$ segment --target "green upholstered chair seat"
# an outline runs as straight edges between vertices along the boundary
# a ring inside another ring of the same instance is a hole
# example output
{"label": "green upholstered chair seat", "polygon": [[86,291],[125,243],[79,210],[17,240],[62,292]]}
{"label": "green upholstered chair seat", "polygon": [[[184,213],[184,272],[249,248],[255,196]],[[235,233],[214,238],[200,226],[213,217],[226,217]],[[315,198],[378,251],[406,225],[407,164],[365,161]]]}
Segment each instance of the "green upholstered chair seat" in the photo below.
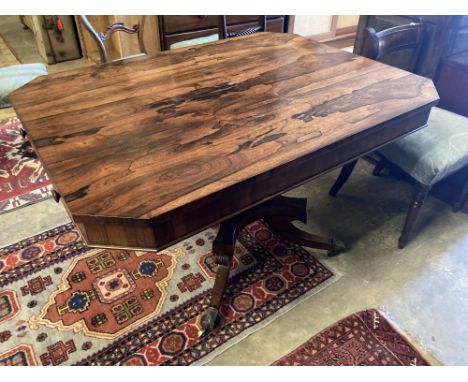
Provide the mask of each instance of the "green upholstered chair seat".
{"label": "green upholstered chair seat", "polygon": [[432,107],[427,127],[383,147],[378,152],[391,162],[395,164],[422,184],[429,186],[434,184],[468,164],[468,118],[436,107]]}
{"label": "green upholstered chair seat", "polygon": [[170,45],[170,50],[174,49],[186,47],[201,44],[215,41],[219,40],[219,36],[217,33],[212,35],[182,41]]}

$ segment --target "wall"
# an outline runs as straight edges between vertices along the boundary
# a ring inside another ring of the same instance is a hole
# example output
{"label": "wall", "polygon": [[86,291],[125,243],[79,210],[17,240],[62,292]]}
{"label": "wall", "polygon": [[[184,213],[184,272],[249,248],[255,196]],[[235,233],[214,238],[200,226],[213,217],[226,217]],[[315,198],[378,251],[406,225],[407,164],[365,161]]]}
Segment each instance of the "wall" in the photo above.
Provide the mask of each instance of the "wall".
{"label": "wall", "polygon": [[295,15],[293,32],[303,36],[317,36],[331,38],[340,33],[340,29],[349,29],[350,27],[357,26],[359,18],[359,15],[341,15],[337,16],[336,24],[334,25],[332,15]]}
{"label": "wall", "polygon": [[296,15],[294,21],[294,33],[304,36],[308,36],[318,34],[325,33],[330,31],[331,25],[332,15]]}

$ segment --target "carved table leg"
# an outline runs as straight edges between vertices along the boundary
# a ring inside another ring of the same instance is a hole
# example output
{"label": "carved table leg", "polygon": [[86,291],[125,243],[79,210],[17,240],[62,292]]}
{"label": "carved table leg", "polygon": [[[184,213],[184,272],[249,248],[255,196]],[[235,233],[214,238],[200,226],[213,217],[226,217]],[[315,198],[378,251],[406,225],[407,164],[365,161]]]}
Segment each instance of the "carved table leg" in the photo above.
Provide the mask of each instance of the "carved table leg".
{"label": "carved table leg", "polygon": [[259,219],[265,219],[273,230],[289,241],[308,247],[327,250],[329,256],[336,255],[346,247],[338,240],[318,236],[305,232],[294,226],[292,222],[296,220],[307,223],[307,200],[303,198],[294,198],[279,196],[227,220],[221,223],[218,233],[213,243],[213,251],[218,267],[209,305],[201,320],[201,335],[206,335],[216,326],[219,313],[219,309],[228,279],[235,247],[235,243],[239,232],[247,225]]}
{"label": "carved table leg", "polygon": [[213,243],[213,252],[217,266],[216,276],[214,285],[212,289],[210,303],[201,321],[202,330],[200,334],[202,336],[210,332],[215,327],[218,318],[219,308],[224,292],[230,271],[235,247],[235,243],[238,231],[237,226],[237,219],[232,219],[225,222],[221,223],[218,233]]}
{"label": "carved table leg", "polygon": [[327,250],[328,256],[335,256],[345,249],[344,243],[336,239],[323,237],[308,233],[298,228],[291,223],[295,219],[290,219],[286,217],[273,217],[266,219],[272,229],[280,234],[284,238],[299,245],[313,248]]}

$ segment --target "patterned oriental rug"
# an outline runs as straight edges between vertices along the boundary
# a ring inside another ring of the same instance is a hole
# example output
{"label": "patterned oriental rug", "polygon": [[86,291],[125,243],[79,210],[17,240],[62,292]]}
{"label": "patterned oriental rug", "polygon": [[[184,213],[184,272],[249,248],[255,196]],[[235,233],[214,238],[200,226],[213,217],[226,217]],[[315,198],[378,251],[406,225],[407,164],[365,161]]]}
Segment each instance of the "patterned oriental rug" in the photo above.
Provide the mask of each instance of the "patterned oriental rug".
{"label": "patterned oriental rug", "polygon": [[16,117],[12,119],[6,120],[0,122],[0,213],[8,211],[18,207],[33,203],[51,196],[50,191],[52,187],[49,179],[28,140],[23,139],[20,133],[21,123]]}
{"label": "patterned oriental rug", "polygon": [[94,249],[87,248],[73,224],[58,227],[0,250],[0,365],[187,365],[204,363],[250,333],[260,328],[306,298],[322,289],[335,280],[336,276],[313,256],[300,247],[281,240],[260,220],[250,225],[240,234],[233,262],[233,271],[222,305],[222,320],[220,326],[204,338],[198,338],[201,314],[208,305],[216,268],[210,248],[217,229],[209,229],[160,253],[139,251]]}
{"label": "patterned oriental rug", "polygon": [[403,366],[430,365],[423,357],[403,336],[396,331],[379,311],[372,309],[353,314],[334,324],[313,337],[290,353],[274,363],[273,366]]}

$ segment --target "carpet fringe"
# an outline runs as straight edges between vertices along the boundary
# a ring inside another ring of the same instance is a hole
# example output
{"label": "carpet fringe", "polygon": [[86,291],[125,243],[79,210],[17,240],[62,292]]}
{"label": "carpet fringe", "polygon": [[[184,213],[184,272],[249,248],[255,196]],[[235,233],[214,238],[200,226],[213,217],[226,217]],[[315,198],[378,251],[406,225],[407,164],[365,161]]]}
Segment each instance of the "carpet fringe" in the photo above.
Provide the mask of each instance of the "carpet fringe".
{"label": "carpet fringe", "polygon": [[414,347],[417,351],[421,353],[424,358],[434,366],[444,365],[428,350],[427,346],[422,338],[409,333],[396,323],[395,315],[390,312],[389,309],[382,305],[377,307],[377,309],[382,316],[388,321],[399,334],[407,340],[409,344]]}

